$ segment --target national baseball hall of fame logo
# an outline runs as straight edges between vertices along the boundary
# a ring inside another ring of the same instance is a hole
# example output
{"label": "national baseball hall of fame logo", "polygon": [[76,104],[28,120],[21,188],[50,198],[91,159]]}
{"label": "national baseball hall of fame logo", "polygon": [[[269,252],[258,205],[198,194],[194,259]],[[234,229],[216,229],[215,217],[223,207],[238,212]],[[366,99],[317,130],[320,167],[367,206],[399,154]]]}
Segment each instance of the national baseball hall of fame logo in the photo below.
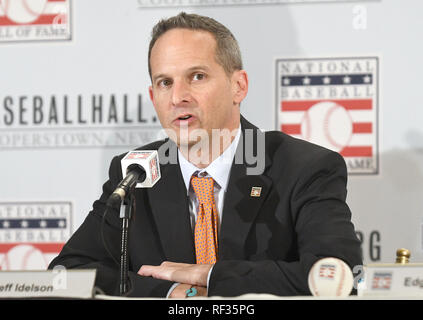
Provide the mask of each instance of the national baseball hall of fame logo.
{"label": "national baseball hall of fame logo", "polygon": [[372,290],[389,290],[391,289],[392,279],[392,272],[375,272],[373,276],[372,283]]}
{"label": "national baseball hall of fame logo", "polygon": [[0,203],[0,270],[46,270],[49,264],[60,252],[64,244],[71,237],[71,228],[72,206],[70,202],[15,202]]}
{"label": "national baseball hall of fame logo", "polygon": [[276,64],[276,121],[277,129],[292,136],[320,145],[337,152],[343,156],[346,162],[349,174],[378,174],[378,125],[377,121],[378,107],[378,57],[351,57],[349,58],[289,59],[277,59]]}
{"label": "national baseball hall of fame logo", "polygon": [[0,42],[32,41],[37,40],[71,40],[70,13],[70,0],[0,0]]}

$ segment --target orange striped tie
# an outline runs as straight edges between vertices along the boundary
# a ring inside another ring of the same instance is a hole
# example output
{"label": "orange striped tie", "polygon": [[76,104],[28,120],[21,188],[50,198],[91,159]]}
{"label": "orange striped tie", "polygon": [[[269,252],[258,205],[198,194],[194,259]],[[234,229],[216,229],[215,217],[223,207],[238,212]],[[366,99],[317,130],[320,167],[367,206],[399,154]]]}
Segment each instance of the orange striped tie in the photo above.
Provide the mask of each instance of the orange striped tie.
{"label": "orange striped tie", "polygon": [[214,182],[213,178],[207,177],[199,177],[193,176],[191,180],[192,185],[199,202],[199,206],[197,216],[194,233],[196,256],[196,264],[212,264],[216,263],[218,249],[217,238],[217,229],[218,213],[214,198]]}

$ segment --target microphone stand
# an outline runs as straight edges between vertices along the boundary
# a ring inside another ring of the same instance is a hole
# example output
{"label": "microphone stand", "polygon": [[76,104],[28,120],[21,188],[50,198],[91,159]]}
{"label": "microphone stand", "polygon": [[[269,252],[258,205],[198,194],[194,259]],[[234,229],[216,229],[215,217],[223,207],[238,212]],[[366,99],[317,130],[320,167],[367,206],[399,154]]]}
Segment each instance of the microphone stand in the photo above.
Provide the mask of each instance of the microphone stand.
{"label": "microphone stand", "polygon": [[131,218],[132,213],[132,209],[134,205],[134,198],[133,194],[134,188],[131,188],[124,200],[122,201],[120,211],[120,217],[122,220],[121,250],[120,263],[120,286],[119,288],[120,296],[125,296],[129,289],[129,282],[128,273],[129,269],[128,258],[128,238],[129,222]]}
{"label": "microphone stand", "polygon": [[137,165],[129,171],[125,177],[119,184],[115,191],[109,196],[106,205],[115,209],[120,202],[120,212],[119,216],[122,220],[121,248],[120,263],[120,277],[119,292],[120,296],[125,296],[129,290],[129,279],[128,275],[129,271],[128,258],[128,233],[132,210],[135,205],[134,190],[138,180],[144,181],[146,176],[145,171],[141,166]]}

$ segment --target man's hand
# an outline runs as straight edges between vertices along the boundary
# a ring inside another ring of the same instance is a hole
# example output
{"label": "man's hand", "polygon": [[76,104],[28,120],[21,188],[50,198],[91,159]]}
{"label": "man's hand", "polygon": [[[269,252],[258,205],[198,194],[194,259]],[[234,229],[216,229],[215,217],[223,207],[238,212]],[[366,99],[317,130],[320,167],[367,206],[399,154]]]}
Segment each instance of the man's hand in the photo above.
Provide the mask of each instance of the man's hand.
{"label": "man's hand", "polygon": [[138,272],[139,275],[144,276],[150,276],[157,279],[167,280],[183,284],[187,284],[195,286],[207,287],[207,280],[208,274],[210,270],[213,265],[203,264],[194,264],[178,263],[165,261],[159,266],[143,265]]}
{"label": "man's hand", "polygon": [[[190,289],[193,285],[185,284],[178,284],[173,290],[169,296],[169,298],[176,298],[180,299],[187,298],[187,295],[186,291]],[[194,287],[197,291],[196,297],[202,296],[205,297],[207,296],[207,288],[198,286],[194,286]]]}

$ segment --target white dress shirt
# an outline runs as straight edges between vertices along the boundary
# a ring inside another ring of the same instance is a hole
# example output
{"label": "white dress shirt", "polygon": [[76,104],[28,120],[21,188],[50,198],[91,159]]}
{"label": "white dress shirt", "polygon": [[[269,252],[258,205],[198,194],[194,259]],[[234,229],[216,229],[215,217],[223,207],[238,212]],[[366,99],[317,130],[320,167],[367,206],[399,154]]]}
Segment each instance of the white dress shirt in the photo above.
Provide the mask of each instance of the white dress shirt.
{"label": "white dress shirt", "polygon": [[[212,177],[214,181],[214,197],[218,212],[218,234],[219,234],[223,211],[223,205],[231,168],[241,134],[240,126],[234,139],[227,149],[207,167],[202,169],[198,168],[188,161],[178,149],[179,164],[181,171],[187,190],[187,194],[189,198],[189,210],[192,229],[194,234],[199,202],[192,187],[190,181],[193,174],[197,175],[199,177]],[[175,283],[170,289],[167,296],[168,297],[173,290],[179,283]],[[211,269],[208,276],[207,287],[211,273],[212,269]]]}

